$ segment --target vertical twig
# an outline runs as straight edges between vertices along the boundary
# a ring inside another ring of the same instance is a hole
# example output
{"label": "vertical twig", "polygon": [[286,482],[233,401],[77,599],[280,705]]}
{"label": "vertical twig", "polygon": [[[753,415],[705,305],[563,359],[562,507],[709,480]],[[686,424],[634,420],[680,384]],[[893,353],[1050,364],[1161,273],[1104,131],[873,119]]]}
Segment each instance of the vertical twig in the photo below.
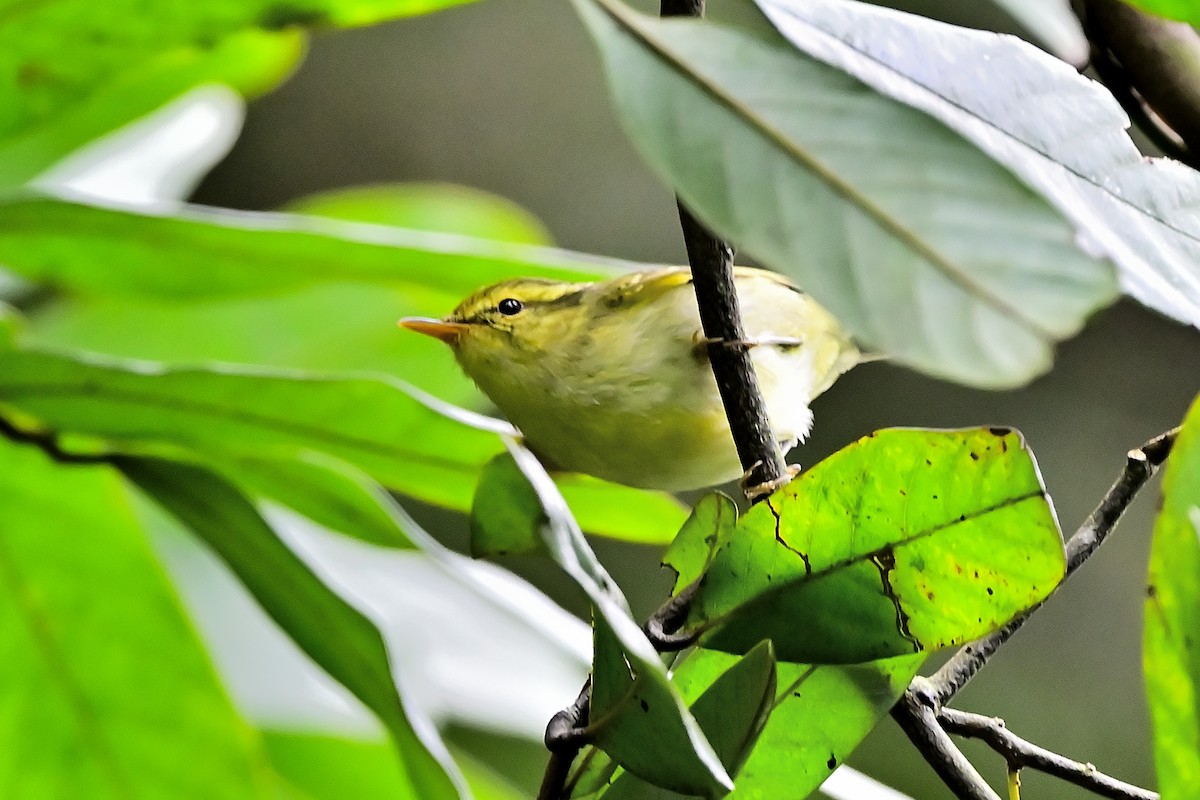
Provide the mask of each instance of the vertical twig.
{"label": "vertical twig", "polygon": [[[748,349],[742,344],[746,339],[734,283],[732,248],[705,227],[677,197],[681,226],[692,274],[704,335],[714,344],[709,347],[709,359],[720,393],[735,445],[746,476],[744,483],[748,488],[780,481],[786,474],[786,466],[770,426],[765,404]],[[660,0],[661,16],[703,16],[705,0]]]}

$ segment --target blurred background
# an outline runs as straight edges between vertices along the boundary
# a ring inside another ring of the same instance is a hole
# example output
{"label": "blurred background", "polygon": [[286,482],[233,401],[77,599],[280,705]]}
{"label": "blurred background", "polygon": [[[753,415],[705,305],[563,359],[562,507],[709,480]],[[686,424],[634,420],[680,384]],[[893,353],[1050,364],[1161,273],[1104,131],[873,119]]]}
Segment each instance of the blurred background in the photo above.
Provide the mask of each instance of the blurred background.
{"label": "blurred background", "polygon": [[[275,209],[307,194],[351,185],[401,181],[450,182],[495,192],[529,209],[562,247],[647,262],[683,263],[684,255],[672,195],[640,164],[610,109],[596,52],[568,3],[539,0],[488,0],[432,15],[356,31],[316,35],[308,58],[283,88],[251,104],[242,136],[193,196],[196,202],[245,209]],[[1012,425],[1023,431],[1036,454],[1066,535],[1074,531],[1122,468],[1126,450],[1178,423],[1200,384],[1200,334],[1125,302],[1094,317],[1080,336],[1060,347],[1053,372],[1018,391],[995,393],[960,389],[881,362],[858,367],[815,403],[815,435],[791,456],[806,466],[874,429],[892,426]],[[1148,725],[1140,676],[1141,620],[1146,557],[1158,482],[1141,496],[1115,536],[959,697],[958,707],[1005,718],[1010,728],[1037,743],[1140,785],[1153,785]],[[917,798],[950,797],[891,721],[885,720],[849,763]],[[641,616],[657,605],[670,585],[651,549],[595,541],[595,545]],[[1021,34],[1015,22],[984,0],[924,0],[895,6],[958,24]],[[543,759],[533,742],[459,731],[458,739],[484,752],[500,749],[539,772]],[[584,603],[549,569],[519,560],[512,565],[575,614],[585,613]],[[414,508],[435,535],[460,549],[467,538],[464,518]],[[1030,774],[1024,778],[1028,797],[1082,797],[1090,795]],[[442,360],[450,370],[450,356],[431,341],[426,359],[396,366],[402,377],[422,386],[425,364]],[[992,783],[1003,782],[1003,762],[986,750],[966,748]]]}

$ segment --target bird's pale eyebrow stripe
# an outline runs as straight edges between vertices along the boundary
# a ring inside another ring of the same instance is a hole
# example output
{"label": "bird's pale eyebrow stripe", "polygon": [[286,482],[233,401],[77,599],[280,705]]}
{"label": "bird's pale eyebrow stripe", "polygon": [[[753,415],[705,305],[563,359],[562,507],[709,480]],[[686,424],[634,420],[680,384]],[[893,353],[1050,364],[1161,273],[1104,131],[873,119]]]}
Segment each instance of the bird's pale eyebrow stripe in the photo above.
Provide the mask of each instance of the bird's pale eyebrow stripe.
{"label": "bird's pale eyebrow stripe", "polygon": [[553,309],[577,306],[581,304],[585,296],[585,291],[582,289],[576,289],[547,300],[535,300],[526,302],[524,305],[529,306]]}

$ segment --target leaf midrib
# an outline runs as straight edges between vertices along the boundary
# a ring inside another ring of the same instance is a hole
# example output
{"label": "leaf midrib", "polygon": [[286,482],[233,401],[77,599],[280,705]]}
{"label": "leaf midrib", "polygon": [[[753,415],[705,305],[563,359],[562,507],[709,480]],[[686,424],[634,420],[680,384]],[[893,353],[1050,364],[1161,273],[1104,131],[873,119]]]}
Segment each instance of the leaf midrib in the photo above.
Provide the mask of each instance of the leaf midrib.
{"label": "leaf midrib", "polygon": [[[1124,196],[1113,192],[1087,175],[1064,163],[1042,149],[1002,128],[988,119],[979,115],[935,89],[909,75],[898,71],[886,62],[881,61],[871,54],[832,34],[793,13],[789,8],[772,3],[773,7],[822,36],[833,40],[902,81],[918,87],[1008,140],[1061,168],[1072,176],[1094,188],[1112,201],[1163,226],[1173,233],[1200,246],[1200,237],[1178,227],[1169,221],[1153,214]],[[910,106],[938,121],[961,137],[963,136],[953,128],[922,109]],[[875,90],[873,86],[847,72],[851,76]],[[997,162],[1014,175],[1013,171],[1001,162]],[[827,63],[813,56],[808,56],[822,63]],[[828,65],[836,69],[841,69],[833,65]]]}
{"label": "leaf midrib", "polygon": [[[815,175],[833,191],[861,210],[878,225],[920,258],[927,262],[963,291],[1008,317],[1019,322],[1034,335],[1046,342],[1054,342],[1057,337],[1039,323],[1022,314],[1018,308],[1005,302],[936,250],[924,244],[916,234],[804,151],[792,145],[788,137],[723,90],[690,69],[662,43],[655,41],[628,19],[635,12],[619,9],[608,0],[584,0],[596,3],[624,31],[645,45],[648,51],[658,56],[679,74],[738,116],[744,118],[750,126]],[[933,120],[962,139],[961,134],[930,115]]]}

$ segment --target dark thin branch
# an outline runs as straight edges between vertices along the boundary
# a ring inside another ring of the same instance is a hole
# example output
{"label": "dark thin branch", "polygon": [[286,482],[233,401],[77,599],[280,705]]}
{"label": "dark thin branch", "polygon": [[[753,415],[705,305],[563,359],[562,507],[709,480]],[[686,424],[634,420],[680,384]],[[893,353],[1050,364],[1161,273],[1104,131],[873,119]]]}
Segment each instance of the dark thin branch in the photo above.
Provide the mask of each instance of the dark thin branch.
{"label": "dark thin branch", "polygon": [[935,710],[909,690],[892,709],[891,715],[934,771],[959,800],[999,800],[998,796],[988,785],[970,762],[961,752],[938,723]]}
{"label": "dark thin branch", "polygon": [[1200,35],[1186,23],[1170,21],[1138,10],[1118,0],[1076,0],[1073,4],[1093,49],[1093,64],[1098,74],[1146,134],[1169,155],[1197,167],[1196,153],[1200,153]]}
{"label": "dark thin branch", "polygon": [[744,484],[750,494],[754,487],[779,483],[787,474],[786,467],[768,420],[765,404],[747,347],[733,345],[747,340],[741,320],[733,277],[732,249],[703,226],[680,201],[678,207],[704,334],[712,344],[708,347],[709,359],[720,393],[740,460],[746,472]]}
{"label": "dark thin branch", "polygon": [[[747,339],[741,319],[734,281],[732,248],[713,234],[677,199],[680,219],[704,335],[709,342],[708,355],[739,457],[746,474],[743,483],[751,497],[755,488],[785,483],[790,476],[767,418],[766,407],[748,349],[742,345]],[[571,764],[583,745],[577,732],[588,711],[588,689],[586,685],[574,705],[554,717],[547,729],[546,743],[552,752],[537,800],[560,800],[564,797]],[[682,595],[667,602],[647,623],[644,629],[659,650],[680,649],[690,643],[672,635],[686,613],[687,599]],[[662,17],[677,16],[701,17],[704,13],[705,0],[661,0],[660,13]]]}
{"label": "dark thin branch", "polygon": [[[677,204],[704,333],[711,344],[708,349],[710,364],[719,389],[736,448],[746,476],[744,482],[750,496],[754,497],[753,488],[787,481],[788,474],[784,460],[770,426],[765,404],[748,348],[734,345],[746,341],[734,284],[732,248],[705,227],[680,200]],[[704,0],[660,0],[660,16],[704,16]]]}
{"label": "dark thin branch", "polygon": [[[1178,432],[1176,428],[1158,436],[1128,453],[1125,467],[1099,504],[1066,544],[1067,567],[1064,582],[1094,553],[1113,530],[1136,495],[1168,457]],[[1031,616],[1039,608],[1040,603],[991,635],[963,647],[930,678],[927,684],[936,708],[950,701]]]}
{"label": "dark thin branch", "polygon": [[1029,768],[1049,774],[1099,795],[1114,800],[1160,800],[1157,793],[1118,780],[1099,772],[1092,764],[1073,761],[1026,741],[1009,730],[1002,719],[950,709],[942,709],[937,715],[937,720],[946,731],[963,737],[979,739],[987,744],[1005,759],[1010,770]]}
{"label": "dark thin branch", "polygon": [[0,437],[6,438],[12,441],[35,446],[54,461],[66,464],[86,464],[91,465],[111,462],[111,456],[104,454],[77,454],[63,450],[58,443],[56,435],[49,433],[41,433],[22,430],[0,416]]}
{"label": "dark thin branch", "polygon": [[539,792],[536,800],[559,800],[566,795],[566,787],[572,764],[586,743],[581,733],[586,725],[590,703],[590,678],[584,685],[574,704],[554,715],[547,727],[544,740],[547,748],[551,753]]}

